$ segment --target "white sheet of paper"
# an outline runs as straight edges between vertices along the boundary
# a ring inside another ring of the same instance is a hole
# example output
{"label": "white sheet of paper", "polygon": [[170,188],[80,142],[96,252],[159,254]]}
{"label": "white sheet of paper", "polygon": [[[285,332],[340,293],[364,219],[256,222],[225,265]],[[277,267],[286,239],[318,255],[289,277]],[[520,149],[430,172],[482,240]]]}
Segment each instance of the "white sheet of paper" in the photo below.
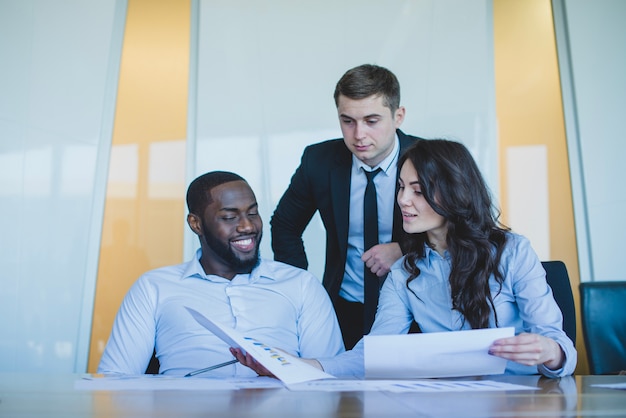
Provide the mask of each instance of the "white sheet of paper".
{"label": "white sheet of paper", "polygon": [[239,348],[253,356],[255,360],[260,363],[286,385],[290,385],[303,382],[320,379],[334,378],[335,377],[322,371],[302,361],[297,358],[275,348],[269,346],[251,337],[242,334],[232,328],[224,327],[217,323],[212,321],[193,309],[186,307],[189,312],[196,320],[200,324],[232,347]]}
{"label": "white sheet of paper", "polygon": [[290,386],[289,389],[293,391],[322,391],[329,392],[352,391],[377,391],[400,392],[456,392],[489,391],[532,390],[537,390],[537,387],[513,384],[487,380],[473,381],[429,380],[321,380],[319,381],[312,381]]}
{"label": "white sheet of paper", "polygon": [[151,390],[228,390],[268,388],[283,388],[284,386],[279,380],[267,377],[239,378],[235,377],[229,378],[215,378],[199,377],[191,379],[179,376],[159,375],[86,375],[74,382],[74,390],[106,391]]}
{"label": "white sheet of paper", "polygon": [[626,390],[626,383],[616,383],[612,384],[594,384],[590,386],[596,387],[600,387],[605,388],[622,390]]}
{"label": "white sheet of paper", "polygon": [[365,372],[366,378],[418,378],[451,377],[503,374],[508,360],[488,354],[488,347],[497,339],[514,336],[514,327],[471,330],[382,336],[373,336],[365,335],[364,340],[364,350]]}
{"label": "white sheet of paper", "polygon": [[134,375],[114,376],[87,376],[75,381],[74,388],[76,390],[106,391],[129,390],[238,390],[238,386],[227,381],[215,379],[209,379],[199,378],[193,379],[160,375]]}

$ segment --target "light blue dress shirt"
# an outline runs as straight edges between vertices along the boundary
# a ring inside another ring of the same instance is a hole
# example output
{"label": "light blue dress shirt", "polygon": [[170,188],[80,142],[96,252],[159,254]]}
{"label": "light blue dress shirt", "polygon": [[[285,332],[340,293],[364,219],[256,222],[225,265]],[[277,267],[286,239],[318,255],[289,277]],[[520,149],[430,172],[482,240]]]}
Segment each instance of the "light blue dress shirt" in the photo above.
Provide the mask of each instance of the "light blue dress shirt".
{"label": "light blue dress shirt", "polygon": [[[264,260],[249,274],[236,275],[232,280],[205,274],[199,260],[202,250],[198,250],[195,257],[189,262],[147,272],[136,281],[123,300],[98,369],[98,373],[144,374],[156,343],[161,373],[182,376],[189,372],[233,359],[228,345],[197,323],[184,307],[191,307],[212,320],[233,328],[270,346],[282,349],[297,356],[312,358],[334,356],[344,351],[341,334],[331,302],[320,281],[307,271],[274,261]],[[238,363],[205,373],[201,376],[257,376],[252,370]]]}
{"label": "light blue dress shirt", "polygon": [[[573,373],[577,362],[577,352],[572,342],[562,330],[562,314],[545,279],[545,272],[536,254],[527,239],[514,233],[508,233],[506,246],[502,255],[500,266],[504,279],[501,290],[493,277],[489,280],[498,320],[498,327],[514,327],[516,335],[523,332],[534,333],[551,338],[559,344],[565,354],[564,366],[558,370],[550,370],[543,366],[527,366],[509,361],[506,368],[506,374],[543,374],[549,377],[565,376]],[[403,267],[404,257],[395,263],[381,291],[379,305],[370,335],[394,335],[407,333],[413,318],[418,323],[422,332],[437,332],[470,329],[470,325],[465,322],[459,312],[452,309],[451,295],[449,282],[450,260],[427,247],[426,257],[417,261],[421,274],[409,284],[410,291],[405,284],[409,274]],[[319,359],[326,372],[337,376],[364,376],[364,340],[362,339],[353,349],[334,358]],[[496,327],[493,312],[490,321],[490,327]]]}
{"label": "light blue dress shirt", "polygon": [[374,177],[374,183],[376,187],[379,231],[379,243],[391,243],[393,224],[393,214],[396,198],[395,194],[397,179],[397,162],[399,154],[399,140],[396,134],[395,145],[390,154],[377,166],[373,168],[369,167],[353,155],[352,158],[349,225],[347,254],[345,271],[339,295],[350,302],[364,302],[364,264],[361,258],[364,252],[364,236],[363,215],[364,195],[367,182],[367,177],[364,172],[382,168],[381,172]]}

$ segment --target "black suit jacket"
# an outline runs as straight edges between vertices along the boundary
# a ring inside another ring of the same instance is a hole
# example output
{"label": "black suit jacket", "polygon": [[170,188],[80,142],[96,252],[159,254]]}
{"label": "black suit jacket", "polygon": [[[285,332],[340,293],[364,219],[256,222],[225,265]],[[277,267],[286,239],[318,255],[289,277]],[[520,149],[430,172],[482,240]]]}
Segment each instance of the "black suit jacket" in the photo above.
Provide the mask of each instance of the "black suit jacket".
{"label": "black suit jacket", "polygon": [[[323,279],[323,284],[333,301],[336,299],[343,279],[347,253],[348,230],[349,224],[352,153],[345,145],[343,139],[335,139],[311,145],[305,148],[299,166],[293,176],[289,186],[280,200],[270,222],[271,228],[272,247],[275,260],[305,269],[309,268],[301,235],[317,210],[320,214],[326,231],[326,262]],[[392,241],[397,243],[403,231],[400,211],[397,202],[394,207],[394,215]],[[406,135],[397,129],[401,154],[413,141],[422,139]]]}

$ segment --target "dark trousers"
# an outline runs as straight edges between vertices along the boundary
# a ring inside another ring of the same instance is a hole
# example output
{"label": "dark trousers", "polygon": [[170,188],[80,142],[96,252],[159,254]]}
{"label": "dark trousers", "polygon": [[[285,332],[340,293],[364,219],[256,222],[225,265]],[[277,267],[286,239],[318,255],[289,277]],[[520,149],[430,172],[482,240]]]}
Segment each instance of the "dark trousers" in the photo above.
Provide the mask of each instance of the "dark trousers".
{"label": "dark trousers", "polygon": [[334,305],[346,350],[352,349],[357,342],[362,338],[364,329],[364,305],[359,302],[350,302],[338,296],[335,301]]}

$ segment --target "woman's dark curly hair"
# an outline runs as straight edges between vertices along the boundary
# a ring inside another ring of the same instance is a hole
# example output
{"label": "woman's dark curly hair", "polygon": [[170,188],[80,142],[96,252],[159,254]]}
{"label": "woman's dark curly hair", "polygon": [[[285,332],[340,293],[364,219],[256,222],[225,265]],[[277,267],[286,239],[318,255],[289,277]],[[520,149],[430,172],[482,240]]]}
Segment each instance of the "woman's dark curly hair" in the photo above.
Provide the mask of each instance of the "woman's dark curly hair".
{"label": "woman's dark curly hair", "polygon": [[[473,329],[489,327],[489,314],[493,310],[497,327],[497,318],[488,280],[492,274],[501,287],[504,278],[498,268],[509,228],[499,223],[499,212],[493,204],[489,190],[473,158],[467,148],[460,143],[443,139],[419,140],[405,151],[398,161],[399,170],[406,161],[411,161],[416,170],[422,194],[432,209],[446,220],[448,229],[446,241],[451,259],[451,272],[449,278],[453,308],[461,313]],[[425,245],[432,246],[425,233],[405,234],[401,245],[405,252],[404,268],[410,273],[406,286],[420,275],[417,260],[425,256]]]}

